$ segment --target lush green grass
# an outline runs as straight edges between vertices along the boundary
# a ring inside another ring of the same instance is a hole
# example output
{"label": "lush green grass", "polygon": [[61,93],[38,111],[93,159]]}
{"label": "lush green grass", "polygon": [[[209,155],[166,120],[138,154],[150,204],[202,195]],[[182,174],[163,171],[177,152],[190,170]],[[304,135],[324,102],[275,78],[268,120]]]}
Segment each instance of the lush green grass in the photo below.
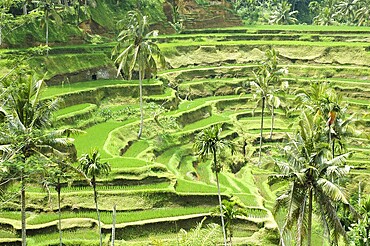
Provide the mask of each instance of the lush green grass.
{"label": "lush green grass", "polygon": [[[169,189],[171,183],[167,182],[162,182],[160,183],[156,183],[141,185],[119,186],[111,186],[113,185],[105,186],[97,186],[97,190],[100,191],[111,191],[109,190],[118,191],[144,191],[144,192],[148,190],[158,190]],[[92,188],[88,186],[83,187],[79,186],[80,187],[69,187],[63,188],[62,192],[92,192]]]}
{"label": "lush green grass", "polygon": [[[202,182],[191,181],[178,178],[177,181],[175,188],[177,192],[186,193],[190,193],[188,194],[195,193],[209,193],[213,194],[217,193],[217,187],[215,186],[209,185]],[[226,191],[224,190],[226,189],[221,189],[222,192]]]}
{"label": "lush green grass", "polygon": [[[73,231],[63,231],[63,243],[68,243],[68,245],[77,245],[86,246],[95,245],[99,240],[99,234],[98,230],[93,229],[89,229],[81,229]],[[41,245],[59,245],[59,233],[48,233],[46,234],[40,234],[33,236],[29,236],[27,240],[27,244],[30,245],[40,246]]]}
{"label": "lush green grass", "polygon": [[[138,85],[139,83],[138,81],[132,80],[96,80],[92,81],[89,81],[73,83],[66,83],[62,85],[54,86],[49,86],[45,91],[42,96],[46,98],[49,97],[70,93],[86,90],[90,90],[99,87],[101,87],[119,85]],[[154,84],[152,83],[156,80],[143,80],[143,84]]]}
{"label": "lush green grass", "polygon": [[75,145],[77,149],[79,155],[86,153],[90,153],[93,148],[100,150],[101,156],[104,157],[111,157],[109,154],[104,151],[103,147],[106,139],[109,132],[120,126],[122,126],[122,122],[108,121],[107,122],[101,123],[97,125],[95,125],[85,130],[86,133],[84,134],[79,135],[75,136]]}
{"label": "lush green grass", "polygon": [[125,153],[123,156],[126,157],[136,157],[143,151],[149,147],[149,146],[148,142],[143,140],[139,140],[139,141],[133,143],[130,147]]}
{"label": "lush green grass", "polygon": [[137,168],[147,166],[149,163],[146,161],[139,159],[135,158],[121,157],[116,157],[114,158],[107,158],[103,160],[106,161],[110,164],[112,169],[133,168]]}
{"label": "lush green grass", "polygon": [[54,116],[58,117],[59,116],[65,115],[79,111],[81,111],[85,109],[87,109],[94,105],[95,104],[85,103],[83,104],[78,104],[65,108],[59,110],[54,113]]}
{"label": "lush green grass", "polygon": [[[147,210],[139,211],[117,212],[116,223],[124,223],[144,220],[169,217],[186,215],[204,213],[208,213],[214,207],[176,207],[172,208],[166,207],[168,208],[162,208]],[[27,224],[34,225],[41,224],[53,221],[58,220],[58,213],[41,213],[27,220]],[[78,213],[68,212],[62,212],[62,219],[75,218],[87,218],[96,219],[96,212],[82,212]],[[101,212],[101,221],[105,224],[112,224],[112,212]]]}

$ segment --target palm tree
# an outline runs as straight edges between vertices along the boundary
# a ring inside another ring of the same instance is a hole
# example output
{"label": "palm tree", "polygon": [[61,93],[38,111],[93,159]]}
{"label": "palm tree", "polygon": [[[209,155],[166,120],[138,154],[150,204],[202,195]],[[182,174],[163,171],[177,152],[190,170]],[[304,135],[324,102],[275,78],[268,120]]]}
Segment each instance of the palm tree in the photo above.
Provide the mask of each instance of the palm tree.
{"label": "palm tree", "polygon": [[223,232],[224,242],[225,246],[227,245],[226,233],[225,229],[224,216],[221,197],[219,181],[219,174],[222,169],[222,164],[217,161],[217,156],[221,151],[227,147],[233,149],[233,146],[228,142],[222,139],[221,138],[222,127],[219,125],[215,125],[205,129],[200,132],[197,136],[194,144],[194,148],[198,156],[203,160],[204,160],[211,154],[213,158],[212,167],[212,171],[215,173],[218,192],[218,196],[220,211],[221,223]]}
{"label": "palm tree", "polygon": [[[37,1],[39,10],[43,13],[42,22],[43,25],[45,25],[45,44],[48,48],[49,44],[49,22],[51,16],[57,23],[57,24],[61,24],[62,22],[62,20],[57,10],[57,6],[56,5],[53,1],[49,0],[45,0],[41,1]],[[49,52],[49,51],[47,48],[46,53],[47,57]]]}
{"label": "palm tree", "polygon": [[3,133],[0,138],[1,160],[0,164],[8,171],[7,183],[13,180],[20,180],[21,184],[21,203],[22,245],[26,245],[26,217],[25,212],[26,208],[25,199],[26,183],[34,176],[47,176],[47,168],[53,165],[52,156],[62,157],[65,154],[58,150],[72,144],[71,139],[63,137],[63,131],[47,129],[51,126],[51,118],[52,112],[56,110],[58,104],[58,100],[41,100],[41,92],[45,85],[44,81],[38,79],[33,75],[26,76],[19,73],[14,76],[10,76],[1,81],[1,98],[0,110],[3,116]]}
{"label": "palm tree", "polygon": [[235,220],[239,216],[245,215],[245,210],[244,212],[241,208],[237,207],[236,202],[234,201],[223,200],[222,202],[225,219],[225,226],[228,232],[229,239],[230,243],[230,245],[232,245],[233,229],[232,227]]}
{"label": "palm tree", "polygon": [[134,70],[138,71],[139,77],[140,116],[140,126],[138,134],[139,140],[142,134],[144,116],[143,107],[143,92],[142,79],[149,78],[157,73],[157,62],[155,59],[156,57],[158,61],[163,67],[165,64],[165,58],[161,53],[158,45],[153,42],[150,38],[157,35],[158,31],[149,31],[149,22],[147,16],[143,16],[139,11],[130,11],[128,14],[128,22],[121,21],[120,23],[125,23],[123,30],[118,34],[118,43],[112,53],[112,57],[116,56],[115,61],[118,65],[118,70],[117,77],[121,72],[130,80]]}
{"label": "palm tree", "polygon": [[93,188],[94,194],[94,201],[96,209],[98,219],[98,223],[100,238],[100,246],[102,246],[102,235],[101,226],[100,215],[98,205],[98,196],[96,188],[96,178],[102,175],[108,175],[111,169],[109,164],[106,162],[101,162],[100,159],[100,155],[98,151],[94,149],[91,155],[87,154],[82,155],[80,159],[79,160],[80,164],[79,168],[87,177],[91,177],[91,184]]}
{"label": "palm tree", "polygon": [[291,5],[288,1],[284,0],[277,4],[272,12],[272,14],[270,17],[269,23],[272,24],[295,24],[298,20],[294,17],[298,12],[297,10],[291,11]]}
{"label": "palm tree", "polygon": [[[311,246],[312,222],[312,216],[315,212],[321,219],[322,225],[329,239],[333,243],[337,243],[340,234],[347,241],[347,237],[346,232],[338,217],[335,204],[340,202],[351,209],[342,189],[338,184],[338,179],[343,178],[349,171],[349,167],[343,165],[349,153],[340,155],[332,159],[330,153],[330,145],[326,142],[325,125],[325,121],[307,111],[303,111],[300,117],[299,128],[294,136],[289,136],[289,141],[284,150],[287,158],[287,162],[278,162],[279,174],[270,177],[270,184],[281,181],[290,183],[288,189],[276,200],[275,213],[281,211],[282,207],[287,210],[286,219],[280,230],[281,245],[285,245],[284,240],[284,234],[294,226],[296,226],[297,236],[297,245],[302,245],[305,234],[307,237],[307,245]],[[314,200],[317,206],[313,210]]]}
{"label": "palm tree", "polygon": [[352,24],[355,20],[355,9],[357,0],[340,0],[336,5],[337,14],[339,17],[340,15],[342,20],[347,21],[348,24]]}
{"label": "palm tree", "polygon": [[[286,69],[282,68],[278,68],[278,53],[275,49],[270,49],[265,52],[266,58],[260,65],[256,74],[255,72],[254,75],[255,79],[250,84],[254,91],[253,97],[257,100],[257,107],[261,104],[261,117],[260,134],[259,155],[259,159],[258,163],[261,164],[261,158],[263,135],[264,119],[264,115],[267,103],[271,108],[272,118],[271,126],[273,129],[274,120],[275,116],[274,111],[275,108],[280,106],[280,101],[281,97],[279,95],[280,91],[284,90],[277,90],[278,86],[282,86],[281,88],[285,89],[286,86],[281,83],[281,76],[286,73]],[[270,134],[270,139],[272,136],[272,130],[271,128]]]}
{"label": "palm tree", "polygon": [[370,21],[370,0],[360,0],[356,2],[358,6],[356,12],[356,19],[358,20],[358,24],[359,26],[364,25],[369,25]]}
{"label": "palm tree", "polygon": [[256,99],[258,96],[257,103],[257,107],[261,102],[261,117],[260,134],[259,153],[259,160],[258,162],[260,165],[261,161],[261,156],[263,137],[264,117],[264,113],[266,106],[266,100],[269,94],[269,77],[268,79],[269,74],[267,69],[263,66],[261,66],[261,67],[257,74],[255,74],[255,80],[251,82],[251,86],[255,88],[255,94],[253,95]]}

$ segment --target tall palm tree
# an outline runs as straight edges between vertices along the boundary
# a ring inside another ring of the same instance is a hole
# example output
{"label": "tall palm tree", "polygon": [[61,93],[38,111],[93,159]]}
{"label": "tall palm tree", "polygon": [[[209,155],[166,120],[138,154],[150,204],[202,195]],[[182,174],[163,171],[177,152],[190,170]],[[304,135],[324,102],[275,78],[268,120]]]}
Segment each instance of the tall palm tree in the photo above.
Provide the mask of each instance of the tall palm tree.
{"label": "tall palm tree", "polygon": [[222,127],[219,125],[215,125],[205,129],[200,132],[196,137],[194,145],[194,149],[199,157],[204,160],[209,156],[207,155],[212,155],[213,159],[212,166],[212,171],[215,173],[218,192],[218,196],[220,211],[221,223],[223,232],[224,242],[225,246],[227,245],[226,233],[224,220],[224,216],[221,197],[219,181],[219,174],[221,171],[223,166],[221,162],[220,164],[217,159],[217,155],[224,149],[227,147],[233,149],[233,146],[227,141],[221,138]]}
{"label": "tall palm tree", "polygon": [[58,100],[41,100],[41,92],[45,85],[44,81],[38,79],[33,75],[26,76],[19,73],[1,81],[1,85],[0,110],[3,116],[3,131],[0,138],[0,150],[1,158],[0,165],[6,168],[8,175],[8,180],[19,180],[21,183],[21,203],[22,245],[26,245],[26,205],[25,201],[26,191],[26,184],[34,175],[47,175],[47,167],[53,165],[52,156],[61,157],[65,155],[59,150],[71,144],[71,139],[63,137],[63,131],[55,130],[50,130],[52,112],[56,110],[58,104]]}
{"label": "tall palm tree", "polygon": [[87,154],[82,155],[80,159],[79,160],[80,164],[79,168],[87,177],[91,177],[91,184],[93,188],[94,194],[94,201],[96,209],[97,214],[99,231],[100,237],[100,246],[102,246],[102,235],[101,226],[100,215],[98,205],[98,196],[96,188],[96,178],[102,175],[108,175],[111,170],[110,165],[106,162],[101,162],[100,159],[100,155],[98,151],[94,149],[91,155]]}
{"label": "tall palm tree", "polygon": [[[275,117],[274,110],[281,105],[279,100],[282,98],[279,94],[284,91],[286,86],[282,84],[281,79],[282,75],[286,73],[286,69],[278,67],[278,53],[275,49],[270,49],[265,52],[266,59],[262,61],[256,73],[254,73],[254,80],[250,84],[254,92],[253,96],[257,101],[257,107],[261,104],[261,119],[260,134],[259,155],[259,159],[258,163],[261,164],[261,157],[263,137],[264,117],[265,110],[267,105],[269,105],[271,109],[272,117],[270,136],[271,139],[273,130],[272,130],[274,122]],[[278,89],[280,87],[283,89]]]}
{"label": "tall palm tree", "polygon": [[[58,5],[51,0],[43,0],[41,1],[37,1],[39,12],[40,10],[43,14],[42,19],[42,25],[45,26],[45,44],[48,48],[49,45],[49,26],[50,16],[54,19],[57,24],[61,24],[62,22],[61,16],[59,15],[58,8],[59,7],[61,8],[63,6],[56,6]],[[49,49],[46,50],[46,54],[48,57]]]}
{"label": "tall palm tree", "polygon": [[[287,162],[279,162],[278,166],[280,173],[270,177],[270,183],[282,181],[290,183],[288,189],[276,200],[275,213],[279,211],[283,208],[287,209],[286,219],[280,230],[281,245],[285,245],[284,240],[284,234],[296,225],[297,245],[302,245],[306,235],[307,239],[307,245],[311,246],[312,222],[312,216],[315,212],[321,219],[322,225],[329,238],[332,243],[338,243],[339,234],[343,236],[344,240],[348,239],[344,228],[341,223],[336,210],[335,203],[342,202],[345,206],[350,207],[343,190],[336,181],[349,173],[349,167],[344,165],[345,160],[349,155],[349,153],[340,155],[332,159],[330,153],[330,148],[328,143],[326,142],[325,121],[307,111],[303,111],[300,117],[298,130],[294,136],[289,136],[289,141],[284,150],[287,158]],[[316,206],[313,210],[314,201]]]}
{"label": "tall palm tree", "polygon": [[122,31],[118,34],[118,43],[112,53],[112,57],[116,57],[115,62],[118,66],[118,70],[117,77],[121,72],[129,79],[131,79],[133,71],[138,71],[139,77],[140,116],[140,125],[138,135],[139,140],[142,134],[144,117],[143,106],[143,92],[142,79],[149,78],[157,73],[157,60],[163,67],[165,64],[165,59],[160,50],[157,44],[152,41],[151,38],[157,35],[158,31],[149,31],[149,24],[148,17],[143,15],[138,11],[130,11],[128,14],[128,21],[124,20],[120,22],[125,24]]}
{"label": "tall palm tree", "polygon": [[259,158],[258,162],[260,165],[261,161],[261,156],[262,148],[263,136],[264,118],[264,114],[266,106],[266,101],[270,93],[269,92],[271,88],[269,86],[269,73],[265,66],[261,66],[261,67],[256,75],[255,73],[255,80],[251,82],[251,86],[255,88],[255,94],[253,95],[257,100],[257,107],[260,103],[261,105],[261,114],[260,129],[260,133],[259,154]]}

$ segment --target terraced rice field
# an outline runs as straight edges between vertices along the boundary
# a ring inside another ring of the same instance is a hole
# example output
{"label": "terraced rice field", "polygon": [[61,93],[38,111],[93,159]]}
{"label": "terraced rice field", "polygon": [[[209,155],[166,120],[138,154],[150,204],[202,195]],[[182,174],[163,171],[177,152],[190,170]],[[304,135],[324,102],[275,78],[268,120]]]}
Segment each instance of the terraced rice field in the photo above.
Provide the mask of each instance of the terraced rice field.
{"label": "terraced rice field", "polygon": [[[247,212],[247,216],[240,218],[235,229],[235,244],[275,245],[276,241],[267,239],[267,232],[271,231],[277,237],[275,220],[271,212],[275,198],[276,187],[268,187],[267,178],[274,170],[267,167],[275,158],[279,158],[279,150],[285,134],[294,131],[294,112],[289,116],[281,110],[276,109],[273,138],[268,141],[272,114],[267,110],[264,125],[263,165],[258,165],[258,142],[261,112],[247,84],[253,80],[253,72],[264,57],[264,53],[269,47],[279,51],[280,67],[286,67],[289,72],[284,79],[289,82],[288,101],[293,99],[296,90],[307,86],[314,81],[324,81],[332,83],[348,104],[350,112],[367,113],[370,106],[370,57],[369,28],[349,28],[298,26],[258,26],[221,29],[189,30],[180,35],[159,36],[158,40],[169,65],[159,72],[157,79],[144,80],[145,109],[144,133],[140,141],[136,137],[139,125],[138,94],[138,82],[115,79],[52,84],[45,92],[44,97],[62,97],[65,101],[64,107],[57,112],[56,117],[64,125],[80,128],[86,133],[74,136],[78,156],[95,148],[100,150],[103,159],[112,165],[112,173],[97,180],[105,243],[110,240],[113,205],[117,206],[117,245],[146,245],[158,239],[168,245],[176,245],[179,228],[189,230],[207,216],[206,223],[219,221],[210,215],[215,211],[218,203],[215,177],[211,169],[211,163],[198,160],[192,148],[195,135],[203,129],[216,124],[224,126],[222,136],[240,145],[244,138],[248,139],[245,165],[235,170],[225,165],[220,177],[221,190],[223,198],[233,198]],[[62,220],[64,241],[70,245],[90,245],[98,242],[92,190],[85,181],[81,180],[68,184],[67,180],[62,190]],[[29,245],[58,245],[56,191],[50,190],[50,196],[35,183],[27,187]],[[369,115],[362,116],[365,126],[358,126],[365,133],[351,139],[348,148],[354,153],[349,162],[355,169],[353,173],[359,180],[369,180]],[[0,216],[0,242],[18,241],[20,230],[19,208],[14,197],[2,205]],[[72,48],[57,47],[58,56],[68,56]],[[104,58],[104,65],[114,68],[113,62]],[[233,158],[226,154],[224,160]],[[110,48],[111,44],[103,46]]]}

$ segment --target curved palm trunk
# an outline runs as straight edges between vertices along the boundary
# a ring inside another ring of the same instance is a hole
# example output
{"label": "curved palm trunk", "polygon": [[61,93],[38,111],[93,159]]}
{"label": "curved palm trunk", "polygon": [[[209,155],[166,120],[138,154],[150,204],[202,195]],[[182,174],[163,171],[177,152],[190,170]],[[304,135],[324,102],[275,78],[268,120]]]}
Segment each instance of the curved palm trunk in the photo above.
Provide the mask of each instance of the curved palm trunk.
{"label": "curved palm trunk", "polygon": [[60,178],[58,178],[57,189],[58,208],[58,219],[59,235],[59,245],[61,246],[63,245],[62,240],[62,233],[61,216],[61,189]]}
{"label": "curved palm trunk", "polygon": [[222,203],[220,191],[220,187],[219,183],[218,172],[215,173],[216,176],[216,180],[218,192],[218,197],[220,209],[221,224],[223,233],[224,243],[225,246],[227,245],[226,233],[225,228],[224,218],[222,206]]}
{"label": "curved palm trunk", "polygon": [[262,97],[262,104],[261,119],[260,134],[260,138],[259,155],[259,159],[258,163],[260,166],[261,162],[261,156],[262,146],[263,130],[264,115],[265,103],[265,97]]}
{"label": "curved palm trunk", "polygon": [[25,182],[23,172],[22,170],[21,175],[21,224],[22,242],[22,246],[26,246],[27,245],[26,240],[26,216],[25,193]]}
{"label": "curved palm trunk", "polygon": [[307,224],[308,222],[307,229],[307,246],[311,246],[311,242],[312,226],[312,221],[313,205],[312,207],[313,199],[313,190],[311,187],[309,193],[308,215],[308,219]]}
{"label": "curved palm trunk", "polygon": [[102,246],[102,233],[101,228],[100,215],[98,205],[97,195],[96,186],[96,181],[94,176],[92,179],[93,188],[94,192],[94,200],[96,208],[97,216],[98,220],[98,224],[100,239],[100,246]]}
{"label": "curved palm trunk", "polygon": [[270,135],[269,137],[271,141],[272,137],[274,126],[274,121],[275,117],[274,112],[274,105],[272,105],[271,116],[271,123]]}
{"label": "curved palm trunk", "polygon": [[140,139],[142,134],[143,128],[144,113],[143,110],[143,93],[142,76],[142,72],[140,68],[139,71],[139,91],[140,109],[140,125],[138,135],[138,139]]}

